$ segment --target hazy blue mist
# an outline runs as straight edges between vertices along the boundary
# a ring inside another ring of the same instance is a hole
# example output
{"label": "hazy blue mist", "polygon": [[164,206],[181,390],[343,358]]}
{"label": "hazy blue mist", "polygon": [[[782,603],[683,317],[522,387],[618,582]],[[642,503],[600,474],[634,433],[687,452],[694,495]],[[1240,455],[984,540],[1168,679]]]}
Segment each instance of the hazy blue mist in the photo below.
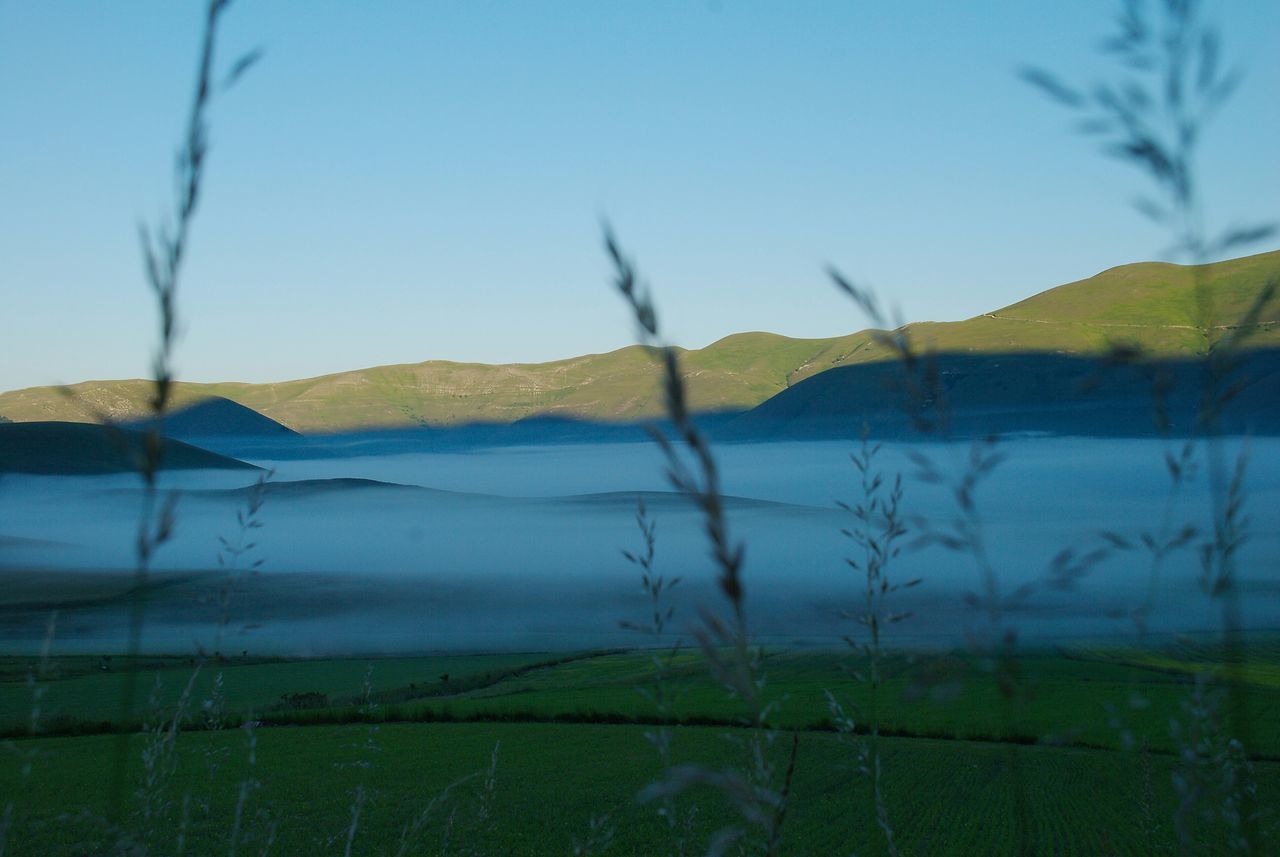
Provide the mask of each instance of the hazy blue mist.
{"label": "hazy blue mist", "polygon": [[[699,518],[687,501],[667,492],[658,451],[649,443],[487,449],[470,452],[255,462],[277,468],[248,560],[263,558],[263,568],[232,591],[227,648],[257,651],[312,652],[463,648],[568,648],[636,642],[617,622],[643,619],[645,603],[636,572],[620,553],[641,548],[634,517],[640,491],[658,528],[657,569],[685,580],[675,591],[678,628],[687,629],[699,606],[718,607]],[[862,583],[843,561],[855,548],[839,531],[852,520],[834,501],[858,502],[858,479],[843,443],[775,443],[719,446],[733,534],[747,541],[746,582],[754,627],[764,640],[833,645],[855,626],[840,611],[858,609]],[[122,640],[141,493],[136,477],[10,477],[0,480],[0,571],[7,593],[0,601],[0,647],[30,649],[42,635],[48,610],[59,606],[57,649],[103,650]],[[1063,547],[1090,549],[1104,528],[1132,537],[1159,528],[1169,484],[1160,441],[1059,439],[1006,440],[1007,459],[977,493],[988,543],[1006,588],[1044,579],[1049,562]],[[181,489],[176,535],[155,561],[157,588],[149,594],[146,644],[151,649],[184,651],[211,643],[218,618],[217,538],[235,539],[251,475],[227,472],[166,474],[166,486]],[[1148,586],[1148,557],[1139,551],[1108,559],[1073,591],[1037,591],[1013,619],[1023,637],[1040,640],[1131,634],[1131,623],[1114,615],[1137,606]],[[932,547],[904,552],[891,572],[898,579],[922,576],[926,582],[898,598],[897,607],[916,614],[892,631],[905,644],[950,645],[985,621],[962,597],[979,586],[972,558]],[[1246,624],[1254,628],[1280,625],[1280,439],[1249,440],[1248,501],[1251,535],[1240,560]],[[927,455],[945,472],[961,473],[969,444],[887,445],[877,460],[886,475],[905,474],[906,512],[940,525],[956,514],[947,492],[917,480],[908,452]],[[1190,551],[1170,558],[1162,572],[1153,628],[1161,632],[1211,630],[1218,621],[1196,584],[1199,563]],[[1206,476],[1200,471],[1174,506],[1172,520],[1206,521]],[[379,480],[395,486],[337,480]]]}

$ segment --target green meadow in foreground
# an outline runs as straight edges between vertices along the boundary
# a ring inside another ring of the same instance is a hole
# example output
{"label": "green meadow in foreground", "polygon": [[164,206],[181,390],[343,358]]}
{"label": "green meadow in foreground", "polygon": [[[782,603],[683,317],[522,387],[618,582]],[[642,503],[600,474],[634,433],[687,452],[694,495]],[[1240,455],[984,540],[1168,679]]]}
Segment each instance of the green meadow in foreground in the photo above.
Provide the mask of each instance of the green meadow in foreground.
{"label": "green meadow in foreground", "polygon": [[[280,383],[176,383],[172,389],[175,408],[213,395],[228,398],[298,431],[330,431],[372,427],[447,426],[476,421],[507,423],[532,416],[547,415],[606,420],[651,418],[663,414],[662,386],[647,352],[638,346],[540,364],[486,365],[440,361],[376,367]],[[1141,346],[1150,357],[1171,358],[1204,355],[1207,343],[1195,317],[1196,268],[1166,263],[1140,263],[1116,267],[1084,280],[1050,289],[1007,307],[963,321],[914,323],[905,328],[915,343],[934,352],[985,353],[1024,352],[1100,356],[1118,341]],[[802,380],[834,367],[884,361],[893,358],[872,330],[830,339],[797,339],[761,332],[735,334],[701,349],[679,351],[692,408],[696,411],[750,409]],[[51,386],[0,393],[0,415],[16,421],[44,420],[95,421],[79,402],[85,402],[115,420],[145,417],[153,383],[145,380],[89,381],[69,386],[74,398]],[[1199,267],[1205,285],[1215,293],[1217,317],[1232,320],[1241,317],[1270,277],[1280,274],[1280,250]],[[1280,345],[1280,304],[1269,305],[1250,347]]]}
{"label": "green meadow in foreground", "polygon": [[[581,724],[472,723],[368,726],[359,725],[255,730],[254,764],[249,766],[249,738],[240,729],[183,736],[168,794],[178,806],[187,798],[186,854],[231,854],[228,819],[234,816],[241,783],[251,778],[256,784],[243,806],[239,853],[258,854],[273,831],[272,854],[344,853],[356,799],[361,801],[350,854],[574,854],[596,828],[612,834],[611,855],[650,855],[661,852],[666,831],[653,806],[638,804],[636,795],[662,772],[642,727]],[[1174,760],[1166,756],[1033,746],[1016,748],[1018,769],[1026,787],[1031,838],[1051,849],[1039,853],[1091,855],[1171,853],[1175,842],[1167,820],[1175,798],[1169,777]],[[896,835],[903,853],[942,855],[1011,853],[1015,836],[1008,748],[980,743],[885,738],[885,790],[898,823]],[[12,843],[11,854],[100,853],[115,839],[99,820],[107,810],[102,773],[110,762],[114,735],[22,741],[20,750],[34,756],[33,771],[23,782],[10,770],[0,777],[5,793],[22,789],[22,836]],[[860,811],[870,798],[853,750],[832,734],[805,734],[798,746],[785,853],[798,855],[879,854],[883,843]],[[736,747],[723,728],[689,727],[676,731],[672,752],[721,764],[733,764]],[[719,794],[698,788],[681,797],[682,807],[697,806],[691,828],[699,843],[734,818]],[[1280,796],[1280,764],[1255,763],[1263,801],[1272,806]],[[157,853],[172,853],[180,827],[170,823],[154,839]],[[431,809],[404,852],[399,851],[407,825]],[[450,784],[469,776],[443,803],[430,804]],[[485,794],[487,768],[497,746],[491,794]],[[144,740],[133,738],[131,759],[140,759]],[[141,762],[134,762],[134,780],[145,774]]]}
{"label": "green meadow in foreground", "polygon": [[[259,853],[271,833],[273,853],[574,853],[574,844],[611,833],[613,854],[651,854],[669,835],[654,806],[636,799],[663,771],[651,742],[654,706],[639,690],[652,682],[650,652],[589,652],[576,655],[502,654],[315,660],[233,660],[194,667],[183,657],[106,661],[92,657],[0,660],[0,718],[11,737],[0,774],[0,793],[14,796],[8,854],[101,853],[129,836],[144,837],[152,853],[171,853],[180,829],[186,854],[226,854],[235,838],[245,853]],[[890,655],[886,669],[882,783],[904,854],[1001,853],[1012,850],[1014,777],[1020,780],[1031,837],[1062,854],[1149,854],[1172,850],[1175,752],[1169,722],[1182,716],[1193,675],[1216,657],[1213,646],[1186,643],[1144,650],[1093,647],[1028,653],[1022,662],[1030,693],[1018,712],[1016,733],[1001,731],[999,689],[979,658],[954,653]],[[778,764],[785,764],[792,730],[799,736],[785,854],[881,853],[883,845],[863,809],[869,797],[854,743],[833,729],[825,693],[865,704],[866,685],[851,678],[845,654],[783,650],[766,656],[769,696],[777,702]],[[677,700],[671,747],[674,761],[732,766],[741,754],[740,706],[709,678],[700,654],[679,654],[668,682]],[[1253,765],[1261,806],[1275,806],[1280,788],[1280,645],[1258,639],[1244,670],[1250,689]],[[734,819],[718,791],[694,788],[679,797],[681,807],[697,806],[688,833],[699,843]],[[112,828],[107,772],[122,740],[130,743],[125,822]],[[138,716],[150,729],[119,729],[120,691],[127,670],[140,671]],[[189,685],[185,730],[164,741],[165,725]],[[28,736],[34,699],[45,736]],[[115,731],[110,735],[55,734],[59,731]]]}

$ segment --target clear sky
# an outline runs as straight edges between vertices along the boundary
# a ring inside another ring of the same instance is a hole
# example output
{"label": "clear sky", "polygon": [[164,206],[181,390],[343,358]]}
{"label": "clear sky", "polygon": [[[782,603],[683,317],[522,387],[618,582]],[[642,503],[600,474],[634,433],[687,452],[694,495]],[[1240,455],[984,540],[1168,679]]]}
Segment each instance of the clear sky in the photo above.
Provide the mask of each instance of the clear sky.
{"label": "clear sky", "polygon": [[[1160,257],[1165,236],[1128,207],[1143,181],[1072,132],[1069,115],[1017,80],[1015,69],[1030,61],[1089,81],[1102,72],[1095,50],[1118,4],[1099,0],[752,2],[733,0],[322,2],[239,0],[226,19],[221,61],[261,45],[266,57],[213,108],[211,161],[181,297],[185,331],[176,356],[181,377],[191,380],[280,380],[381,364],[438,358],[490,362],[538,361],[625,346],[634,332],[609,283],[598,223],[607,216],[651,279],[671,339],[694,348],[736,331],[767,330],[798,337],[838,336],[866,326],[823,278],[827,261],[875,288],[911,320],[965,318],[1120,263]],[[154,316],[140,271],[135,227],[167,207],[172,159],[189,99],[202,11],[196,0],[137,0],[121,3],[0,0],[0,282],[5,353],[0,388],[146,375]],[[1203,173],[1213,221],[1275,219],[1280,197],[1280,2],[1240,0],[1209,7],[1249,77],[1209,136]]]}

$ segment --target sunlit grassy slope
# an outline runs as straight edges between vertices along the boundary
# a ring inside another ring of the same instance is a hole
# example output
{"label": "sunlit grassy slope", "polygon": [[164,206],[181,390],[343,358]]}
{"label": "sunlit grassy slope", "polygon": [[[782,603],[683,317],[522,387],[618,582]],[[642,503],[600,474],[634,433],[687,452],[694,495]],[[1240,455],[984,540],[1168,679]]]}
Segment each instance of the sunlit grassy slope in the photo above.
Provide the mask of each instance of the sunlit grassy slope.
{"label": "sunlit grassy slope", "polygon": [[[476,421],[511,422],[535,415],[557,415],[599,420],[625,420],[659,415],[663,410],[657,375],[646,351],[634,346],[610,352],[538,364],[485,365],[440,361],[377,367],[279,383],[178,384],[177,406],[210,396],[224,396],[299,431],[331,431],[363,427],[444,426]],[[1079,355],[1097,354],[1118,341],[1140,344],[1154,356],[1183,357],[1203,353],[1207,344],[1190,268],[1162,263],[1141,263],[1115,268],[1084,280],[1054,288],[1004,308],[963,321],[910,325],[915,341],[937,351],[986,353],[1039,352]],[[768,333],[742,333],[683,354],[690,398],[697,411],[749,409],[801,380],[833,367],[883,360],[886,355],[870,330],[832,339],[793,339]],[[1211,336],[1240,318],[1270,277],[1280,276],[1280,250],[1206,266],[1202,270],[1213,302],[1207,321]],[[15,420],[90,420],[75,400],[48,386],[0,393],[0,415]],[[149,387],[148,381],[88,381],[74,386],[79,399],[118,419],[140,415]],[[1263,315],[1263,323],[1252,343],[1261,346],[1280,345],[1280,304],[1272,304]]]}

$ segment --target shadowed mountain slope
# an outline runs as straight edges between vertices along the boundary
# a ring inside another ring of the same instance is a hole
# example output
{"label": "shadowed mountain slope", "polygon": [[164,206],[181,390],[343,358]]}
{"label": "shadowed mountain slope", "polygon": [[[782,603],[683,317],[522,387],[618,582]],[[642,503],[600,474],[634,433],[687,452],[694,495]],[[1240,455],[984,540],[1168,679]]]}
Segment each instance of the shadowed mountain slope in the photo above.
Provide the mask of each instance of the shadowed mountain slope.
{"label": "shadowed mountain slope", "polygon": [[[1168,416],[1168,432],[1185,436],[1193,431],[1202,388],[1202,360],[1155,360],[1141,367],[1112,365],[1098,358],[1036,353],[1004,354],[947,354],[936,355],[939,395],[922,394],[920,384],[913,389],[901,364],[888,362],[842,367],[806,380],[727,424],[716,436],[728,440],[817,437],[856,438],[865,426],[876,437],[920,437],[918,424],[948,421],[951,434],[961,436],[1028,432],[1088,436],[1148,436],[1158,434],[1153,376],[1169,386],[1161,400]],[[1222,429],[1230,433],[1280,435],[1280,348],[1251,352],[1223,386],[1236,392],[1222,412]]]}
{"label": "shadowed mountain slope", "polygon": [[[174,398],[179,407],[213,396],[225,397],[301,432],[326,432],[358,429],[456,425],[473,422],[508,423],[534,416],[556,416],[601,421],[623,421],[654,417],[663,411],[657,368],[644,348],[633,346],[606,353],[537,364],[484,365],[440,361],[377,367],[281,383],[178,383]],[[1163,263],[1128,264],[1039,294],[999,310],[961,322],[909,324],[911,336],[924,348],[958,354],[1040,353],[1097,356],[1115,342],[1133,343],[1155,357],[1174,358],[1204,354],[1209,339],[1239,319],[1270,277],[1280,276],[1280,251],[1202,266],[1200,270],[1213,304],[1207,325],[1201,326],[1193,268]],[[767,333],[741,333],[682,354],[691,404],[698,412],[747,410],[810,377],[835,367],[883,361],[888,355],[870,330],[830,339],[794,339]],[[88,420],[76,398],[119,420],[144,414],[149,383],[138,381],[89,381],[74,386],[75,399],[47,386],[0,393],[0,415],[16,420]],[[1252,344],[1280,347],[1280,301],[1267,308]]]}
{"label": "shadowed mountain slope", "polygon": [[[92,475],[129,472],[136,470],[135,461],[142,447],[143,433],[126,429],[113,429],[95,424],[59,422],[0,423],[0,473],[16,473],[58,475]],[[252,465],[204,450],[176,440],[165,440],[162,468],[167,469],[258,469]]]}

